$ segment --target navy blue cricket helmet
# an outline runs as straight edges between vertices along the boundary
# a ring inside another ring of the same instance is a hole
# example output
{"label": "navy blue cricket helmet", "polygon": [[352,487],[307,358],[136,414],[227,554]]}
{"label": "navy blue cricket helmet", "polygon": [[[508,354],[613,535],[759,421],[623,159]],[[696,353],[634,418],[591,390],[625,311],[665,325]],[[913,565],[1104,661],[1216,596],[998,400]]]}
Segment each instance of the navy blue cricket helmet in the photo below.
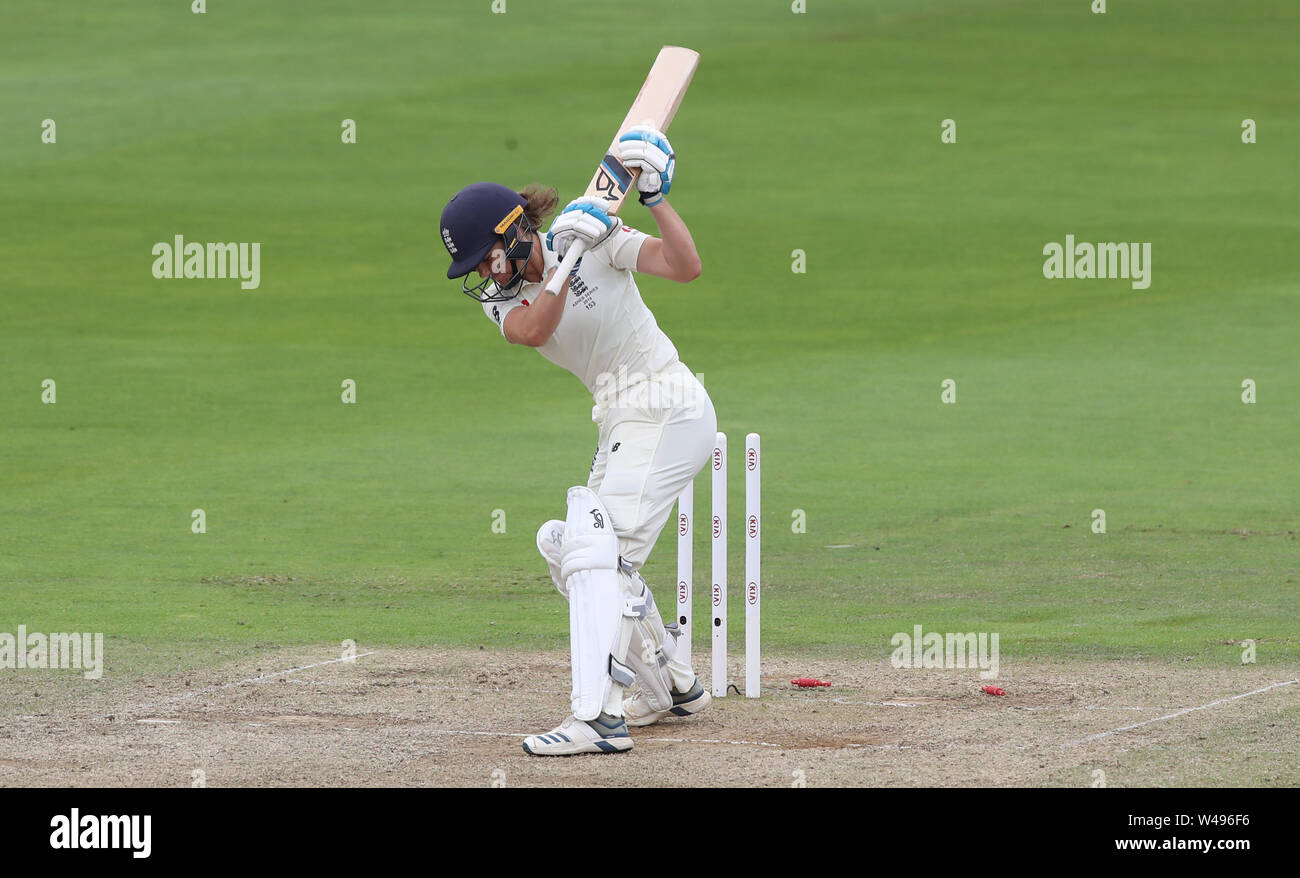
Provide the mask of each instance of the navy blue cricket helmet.
{"label": "navy blue cricket helmet", "polygon": [[[532,241],[521,240],[532,228],[524,212],[526,201],[521,195],[504,185],[488,182],[478,182],[466,187],[456,194],[443,209],[440,223],[442,240],[453,260],[447,272],[448,279],[463,278],[462,291],[479,302],[502,301],[514,298],[519,292],[507,293],[521,282],[532,248]],[[511,280],[503,286],[495,284],[490,276],[472,288],[467,284],[470,276],[498,242],[504,243],[506,257],[514,271]]]}

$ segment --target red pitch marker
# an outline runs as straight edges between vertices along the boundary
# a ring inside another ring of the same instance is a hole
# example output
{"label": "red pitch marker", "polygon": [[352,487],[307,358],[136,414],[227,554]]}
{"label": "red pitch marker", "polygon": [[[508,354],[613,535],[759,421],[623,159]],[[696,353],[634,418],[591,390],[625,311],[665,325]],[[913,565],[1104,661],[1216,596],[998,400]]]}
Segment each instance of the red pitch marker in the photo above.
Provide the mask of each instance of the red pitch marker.
{"label": "red pitch marker", "polygon": [[833,684],[814,678],[797,678],[790,681],[795,685],[802,688],[825,687],[829,687]]}
{"label": "red pitch marker", "polygon": [[982,687],[981,691],[988,694],[996,696],[1005,696],[1006,694],[1002,688],[990,685]]}

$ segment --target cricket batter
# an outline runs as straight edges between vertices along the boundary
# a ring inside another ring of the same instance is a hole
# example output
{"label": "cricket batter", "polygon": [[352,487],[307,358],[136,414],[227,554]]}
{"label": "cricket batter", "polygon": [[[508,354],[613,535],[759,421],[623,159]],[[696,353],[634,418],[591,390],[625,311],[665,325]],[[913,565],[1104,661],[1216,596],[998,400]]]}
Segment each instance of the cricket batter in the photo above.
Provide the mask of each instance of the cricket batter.
{"label": "cricket batter", "polygon": [[[566,521],[548,520],[537,533],[537,544],[558,590],[570,601],[572,714],[550,733],[526,737],[522,748],[534,756],[623,752],[633,748],[627,727],[654,724],[668,715],[687,716],[707,708],[712,698],[688,665],[676,660],[677,618],[665,625],[641,570],[681,491],[708,462],[717,428],[715,407],[639,295],[634,271],[685,283],[700,276],[700,259],[687,226],[666,200],[675,167],[675,153],[663,132],[640,125],[619,138],[623,165],[642,169],[637,182],[640,201],[656,219],[660,239],[622,225],[595,201],[579,199],[566,205],[543,239],[538,229],[558,204],[554,189],[532,185],[520,193],[494,183],[475,183],[456,194],[442,211],[441,235],[452,259],[448,279],[463,278],[463,291],[477,300],[508,342],[535,347],[543,357],[575,374],[593,395],[598,441],[587,484],[568,489]],[[556,295],[542,289],[570,245],[582,241],[588,248]],[[624,692],[639,683],[632,698]]]}

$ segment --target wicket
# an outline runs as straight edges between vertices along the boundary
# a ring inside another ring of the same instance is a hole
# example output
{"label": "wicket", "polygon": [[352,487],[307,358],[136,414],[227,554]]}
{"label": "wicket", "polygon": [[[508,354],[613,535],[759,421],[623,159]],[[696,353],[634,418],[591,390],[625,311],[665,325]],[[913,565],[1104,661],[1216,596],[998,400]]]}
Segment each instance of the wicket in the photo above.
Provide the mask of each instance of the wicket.
{"label": "wicket", "polygon": [[[718,432],[710,460],[712,516],[711,522],[712,576],[710,595],[712,611],[712,695],[725,698],[727,691],[727,593],[727,436]],[[745,474],[745,697],[759,698],[761,591],[760,551],[761,539],[760,467],[760,436],[756,432],[746,435]],[[694,489],[690,483],[678,498],[678,578],[677,601],[679,630],[678,652],[686,663],[691,663],[692,626]]]}

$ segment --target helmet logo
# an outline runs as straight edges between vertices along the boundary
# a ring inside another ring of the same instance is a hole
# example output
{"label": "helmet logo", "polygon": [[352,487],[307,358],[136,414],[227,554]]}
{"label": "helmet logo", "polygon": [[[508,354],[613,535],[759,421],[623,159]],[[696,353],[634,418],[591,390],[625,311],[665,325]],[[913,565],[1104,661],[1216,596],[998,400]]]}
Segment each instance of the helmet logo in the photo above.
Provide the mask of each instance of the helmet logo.
{"label": "helmet logo", "polygon": [[450,229],[444,227],[442,230],[442,236],[450,254],[454,256],[457,252],[457,249],[451,237]]}
{"label": "helmet logo", "polygon": [[516,205],[510,212],[494,229],[495,233],[499,235],[504,233],[507,228],[524,212],[523,207]]}

